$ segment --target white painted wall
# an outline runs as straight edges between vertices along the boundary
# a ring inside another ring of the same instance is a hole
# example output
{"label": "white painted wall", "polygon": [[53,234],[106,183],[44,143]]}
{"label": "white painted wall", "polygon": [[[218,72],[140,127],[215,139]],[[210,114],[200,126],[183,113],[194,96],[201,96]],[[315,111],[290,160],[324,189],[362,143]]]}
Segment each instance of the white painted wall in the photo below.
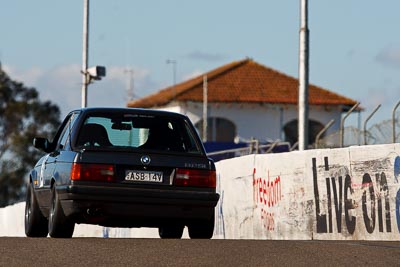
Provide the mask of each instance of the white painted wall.
{"label": "white painted wall", "polygon": [[[80,224],[76,224],[73,237],[96,237],[103,238],[101,237],[120,238],[159,238],[158,229],[152,228],[109,228],[96,225]],[[8,236],[23,237],[25,236],[24,223],[25,202],[22,202],[0,209],[0,236]],[[188,233],[186,228],[183,235],[183,238],[188,238]]]}
{"label": "white painted wall", "polygon": [[[310,239],[333,240],[400,240],[400,144],[329,149],[262,155],[255,155],[217,162],[219,188],[221,199],[217,211],[216,230],[214,238],[240,239]],[[384,177],[388,180],[383,185],[379,181]],[[346,176],[349,182],[346,188]]]}

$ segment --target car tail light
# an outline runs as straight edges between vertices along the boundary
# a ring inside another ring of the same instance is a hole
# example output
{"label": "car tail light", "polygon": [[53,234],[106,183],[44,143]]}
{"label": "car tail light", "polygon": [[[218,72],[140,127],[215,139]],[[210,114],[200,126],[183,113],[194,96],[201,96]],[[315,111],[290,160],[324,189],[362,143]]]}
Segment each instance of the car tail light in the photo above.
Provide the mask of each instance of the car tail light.
{"label": "car tail light", "polygon": [[73,163],[71,173],[71,180],[78,181],[91,181],[110,182],[115,181],[115,174],[114,165],[102,164],[89,164]]}
{"label": "car tail light", "polygon": [[185,169],[181,169],[177,168],[174,181],[174,185],[181,186],[205,187],[215,188],[216,186],[216,174],[215,170],[207,170]]}

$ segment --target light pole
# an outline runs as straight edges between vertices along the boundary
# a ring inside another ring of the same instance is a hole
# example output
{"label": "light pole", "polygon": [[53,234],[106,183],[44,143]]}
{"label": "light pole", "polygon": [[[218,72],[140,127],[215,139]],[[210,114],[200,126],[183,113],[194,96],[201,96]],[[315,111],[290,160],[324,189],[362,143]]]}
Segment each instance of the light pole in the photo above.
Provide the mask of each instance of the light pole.
{"label": "light pole", "polygon": [[173,96],[175,100],[176,94],[175,88],[176,82],[176,71],[177,61],[172,59],[167,59],[166,63],[168,64],[172,64],[173,68],[173,90],[174,90],[173,92],[174,96]]}
{"label": "light pole", "polygon": [[208,82],[207,75],[204,75],[203,78],[203,123],[202,140],[203,142],[207,142],[207,138],[208,116]]}
{"label": "light pole", "polygon": [[81,72],[82,74],[82,98],[81,105],[84,109],[87,105],[87,86],[89,82],[89,79],[87,74],[88,62],[88,44],[89,22],[89,0],[84,0],[83,13],[83,37],[82,68]]}
{"label": "light pole", "polygon": [[82,64],[82,68],[81,72],[83,76],[82,77],[82,89],[81,104],[82,108],[87,107],[87,88],[90,83],[94,80],[99,80],[106,75],[106,68],[102,66],[95,66],[88,69],[88,49],[89,37],[88,39],[89,31],[89,0],[84,0],[83,24],[83,41]]}
{"label": "light pole", "polygon": [[124,70],[124,74],[125,73],[129,75],[128,78],[127,87],[128,101],[130,101],[134,99],[134,70],[130,68],[128,68]]}
{"label": "light pole", "polygon": [[309,76],[309,40],[308,17],[308,0],[301,0],[300,9],[300,21],[301,19],[300,28],[299,61],[299,98],[298,103],[299,111],[298,118],[299,116],[298,124],[298,133],[299,151],[306,150],[308,146],[308,117],[309,109],[308,98]]}

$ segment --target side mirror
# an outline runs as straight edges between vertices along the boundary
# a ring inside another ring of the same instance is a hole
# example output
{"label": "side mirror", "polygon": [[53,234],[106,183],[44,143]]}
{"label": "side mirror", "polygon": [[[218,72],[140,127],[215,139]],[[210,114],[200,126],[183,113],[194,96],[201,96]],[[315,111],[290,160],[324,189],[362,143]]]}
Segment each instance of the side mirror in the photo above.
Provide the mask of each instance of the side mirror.
{"label": "side mirror", "polygon": [[47,138],[46,138],[37,137],[33,139],[33,146],[38,149],[43,150],[45,152],[49,152],[50,144]]}

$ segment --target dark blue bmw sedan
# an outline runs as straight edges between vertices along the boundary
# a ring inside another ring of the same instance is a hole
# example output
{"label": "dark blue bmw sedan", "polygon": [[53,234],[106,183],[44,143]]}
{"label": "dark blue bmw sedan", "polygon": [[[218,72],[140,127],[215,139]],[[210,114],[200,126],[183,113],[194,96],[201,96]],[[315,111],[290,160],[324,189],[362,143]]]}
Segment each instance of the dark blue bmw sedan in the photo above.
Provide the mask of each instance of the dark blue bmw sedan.
{"label": "dark blue bmw sedan", "polygon": [[216,193],[216,175],[214,162],[207,157],[204,148],[194,127],[186,116],[175,113],[154,110],[119,108],[86,108],[70,112],[63,122],[53,140],[38,137],[33,140],[34,146],[46,153],[37,163],[30,174],[26,198],[25,221],[25,232],[28,237],[55,237],[72,238],[75,223],[95,224],[112,227],[154,227],[159,229],[160,238],[181,238],[185,225],[191,238],[212,238],[214,226],[214,210],[220,196]]}

